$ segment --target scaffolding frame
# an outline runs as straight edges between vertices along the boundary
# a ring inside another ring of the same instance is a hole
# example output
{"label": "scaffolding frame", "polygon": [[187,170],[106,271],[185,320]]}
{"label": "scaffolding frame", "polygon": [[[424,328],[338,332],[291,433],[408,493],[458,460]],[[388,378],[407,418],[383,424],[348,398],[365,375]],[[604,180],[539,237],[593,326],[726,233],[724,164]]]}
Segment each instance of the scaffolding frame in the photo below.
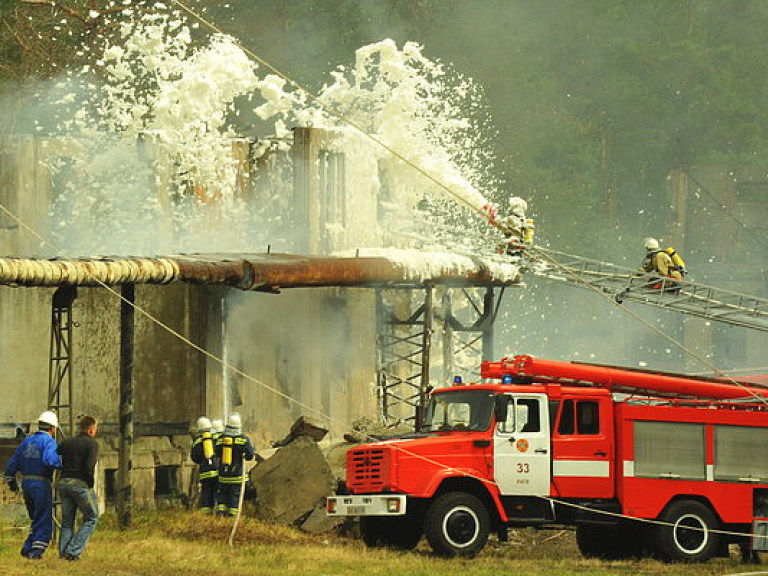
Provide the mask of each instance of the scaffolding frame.
{"label": "scaffolding frame", "polygon": [[[377,397],[381,421],[386,425],[403,424],[418,427],[430,384],[432,359],[433,339],[436,333],[442,333],[443,365],[443,382],[452,379],[455,369],[464,367],[454,362],[457,354],[473,356],[472,371],[479,376],[479,367],[482,360],[493,358],[493,328],[503,293],[503,288],[497,299],[493,286],[484,286],[483,300],[479,303],[466,287],[446,287],[441,300],[435,299],[435,285],[430,282],[423,285],[392,288],[376,288],[377,324]],[[467,314],[455,314],[453,292],[457,289],[468,301]]]}
{"label": "scaffolding frame", "polygon": [[[73,347],[72,331],[75,324],[72,317],[72,309],[73,303],[77,296],[77,290],[76,286],[62,285],[57,288],[53,295],[52,306],[50,339],[48,397],[48,408],[57,413],[60,424],[58,430],[62,435],[74,435],[74,406],[72,369]],[[62,424],[66,424],[66,431]]]}

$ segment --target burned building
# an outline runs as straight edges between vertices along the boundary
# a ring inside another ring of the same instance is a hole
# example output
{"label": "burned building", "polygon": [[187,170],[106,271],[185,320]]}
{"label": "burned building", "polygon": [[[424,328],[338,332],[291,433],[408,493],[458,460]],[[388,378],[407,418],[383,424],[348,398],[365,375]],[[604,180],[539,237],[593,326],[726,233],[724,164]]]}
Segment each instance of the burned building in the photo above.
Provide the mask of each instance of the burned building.
{"label": "burned building", "polygon": [[[255,207],[269,201],[282,204],[280,230],[294,235],[279,253],[270,245],[256,245],[244,253],[146,254],[61,254],[46,235],[56,226],[57,176],[50,170],[51,160],[78,154],[76,143],[51,137],[15,136],[3,143],[0,203],[7,208],[1,220],[0,243],[4,256],[0,270],[1,357],[6,367],[0,386],[4,399],[0,427],[5,445],[13,447],[17,431],[28,432],[42,409],[57,409],[64,434],[72,434],[79,415],[92,414],[101,420],[101,495],[110,502],[119,490],[120,443],[126,439],[120,416],[130,409],[133,496],[149,505],[180,498],[188,491],[192,465],[188,458],[190,427],[198,416],[221,417],[239,411],[246,431],[262,448],[283,435],[299,414],[323,421],[338,438],[355,419],[365,416],[385,423],[412,422],[426,383],[448,381],[456,370],[477,369],[481,356],[492,357],[493,320],[503,288],[521,283],[518,265],[500,259],[425,251],[397,236],[400,224],[383,225],[382,211],[409,207],[388,183],[387,167],[363,152],[365,143],[332,131],[306,128],[293,130],[293,140],[281,150],[256,151],[254,143],[243,140],[232,142],[233,165],[238,166],[239,193]],[[187,190],[169,189],[165,174],[173,165],[145,142],[139,152],[153,157],[153,193],[161,209],[171,210],[176,196],[197,193],[193,184]],[[91,220],[82,210],[68,213],[84,230]],[[124,404],[125,364],[130,364],[130,405]],[[175,233],[158,221],[154,232],[161,236]]]}

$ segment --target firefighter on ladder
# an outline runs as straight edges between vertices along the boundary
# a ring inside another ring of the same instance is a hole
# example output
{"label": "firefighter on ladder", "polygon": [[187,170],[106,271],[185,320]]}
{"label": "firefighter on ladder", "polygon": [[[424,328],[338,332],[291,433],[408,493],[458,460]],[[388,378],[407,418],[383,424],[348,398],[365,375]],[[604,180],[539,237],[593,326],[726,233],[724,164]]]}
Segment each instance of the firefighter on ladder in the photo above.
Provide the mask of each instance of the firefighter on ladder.
{"label": "firefighter on ladder", "polygon": [[526,218],[527,202],[521,198],[513,195],[509,200],[509,215],[498,221],[504,230],[505,240],[497,246],[496,253],[514,256],[520,255],[525,246],[529,246],[533,244],[534,225],[533,220]]}
{"label": "firefighter on ladder", "polygon": [[61,468],[61,459],[57,451],[55,436],[59,424],[57,415],[50,411],[45,411],[38,417],[38,431],[34,434],[27,436],[17,448],[9,461],[5,470],[5,477],[10,490],[15,492],[19,489],[16,474],[22,474],[22,489],[24,501],[31,523],[29,534],[21,549],[22,557],[32,560],[41,559],[53,537],[53,506],[52,479],[55,468]]}
{"label": "firefighter on ladder", "polygon": [[223,516],[236,516],[239,510],[240,494],[243,488],[244,478],[244,460],[253,460],[255,456],[255,451],[252,443],[248,437],[242,433],[242,423],[239,413],[233,413],[228,417],[224,431],[216,442],[216,454],[219,459],[217,504],[216,505],[216,514]]}
{"label": "firefighter on ladder", "polygon": [[196,427],[197,435],[192,444],[190,457],[198,466],[198,479],[200,486],[200,510],[205,513],[213,513],[218,485],[218,459],[216,454],[211,422],[207,417],[203,416],[197,419]]}
{"label": "firefighter on ladder", "polygon": [[660,290],[667,292],[679,292],[680,286],[677,281],[682,280],[685,268],[675,263],[667,250],[661,249],[658,240],[651,238],[646,238],[644,242],[646,253],[639,273],[654,276],[647,285],[648,288]]}

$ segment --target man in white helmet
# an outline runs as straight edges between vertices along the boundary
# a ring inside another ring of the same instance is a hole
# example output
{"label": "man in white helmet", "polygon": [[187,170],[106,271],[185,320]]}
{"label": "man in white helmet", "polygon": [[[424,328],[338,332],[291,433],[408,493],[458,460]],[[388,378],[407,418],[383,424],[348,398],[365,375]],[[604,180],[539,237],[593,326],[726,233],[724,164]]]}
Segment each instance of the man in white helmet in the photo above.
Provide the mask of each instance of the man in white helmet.
{"label": "man in white helmet", "polygon": [[219,473],[216,511],[218,515],[227,516],[236,516],[239,510],[240,495],[244,477],[244,460],[252,460],[256,454],[253,445],[248,437],[242,433],[242,423],[239,413],[233,413],[228,417],[223,434],[216,440],[216,453],[219,459]]}
{"label": "man in white helmet", "polygon": [[511,255],[519,255],[526,244],[532,244],[533,221],[526,218],[526,213],[528,206],[525,200],[516,196],[512,196],[509,200],[509,215],[504,218],[500,221],[503,226],[505,239],[497,248],[497,253]]}
{"label": "man in white helmet", "polygon": [[198,466],[198,480],[200,484],[200,510],[205,513],[213,513],[215,504],[216,493],[218,488],[218,459],[216,455],[211,421],[207,417],[203,416],[197,419],[196,428],[196,435],[191,448],[191,458]]}
{"label": "man in white helmet", "polygon": [[25,504],[31,523],[29,534],[21,549],[21,555],[25,558],[33,560],[42,558],[51,540],[53,532],[53,503],[51,482],[54,470],[62,465],[57,449],[55,436],[59,423],[56,414],[50,411],[45,411],[38,417],[38,431],[34,434],[27,436],[17,448],[7,465],[5,472],[5,478],[11,491],[18,491],[17,473],[22,475],[22,490]]}
{"label": "man in white helmet", "polygon": [[674,292],[679,291],[680,287],[677,281],[682,279],[682,274],[669,255],[665,250],[661,249],[658,240],[651,238],[646,238],[644,242],[646,252],[640,272],[653,276],[647,287],[654,289],[658,289],[668,292]]}

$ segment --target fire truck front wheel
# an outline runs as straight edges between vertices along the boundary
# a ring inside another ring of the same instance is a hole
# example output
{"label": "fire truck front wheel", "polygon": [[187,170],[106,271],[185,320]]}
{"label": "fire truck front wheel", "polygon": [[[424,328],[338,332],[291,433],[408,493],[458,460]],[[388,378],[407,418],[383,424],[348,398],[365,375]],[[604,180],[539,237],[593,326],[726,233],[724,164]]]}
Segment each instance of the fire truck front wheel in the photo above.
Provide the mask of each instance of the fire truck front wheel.
{"label": "fire truck front wheel", "polygon": [[719,526],[717,519],[709,507],[700,502],[692,500],[680,500],[669,505],[658,519],[665,524],[658,526],[655,530],[655,546],[658,556],[663,560],[671,562],[703,562],[709,560],[717,553],[720,543],[720,535],[714,532]]}
{"label": "fire truck front wheel", "polygon": [[438,497],[429,508],[425,518],[424,531],[431,548],[438,554],[444,556],[458,556],[471,557],[478,553],[486,544],[490,531],[490,518],[487,510],[481,501],[471,494],[463,492],[448,492]]}

